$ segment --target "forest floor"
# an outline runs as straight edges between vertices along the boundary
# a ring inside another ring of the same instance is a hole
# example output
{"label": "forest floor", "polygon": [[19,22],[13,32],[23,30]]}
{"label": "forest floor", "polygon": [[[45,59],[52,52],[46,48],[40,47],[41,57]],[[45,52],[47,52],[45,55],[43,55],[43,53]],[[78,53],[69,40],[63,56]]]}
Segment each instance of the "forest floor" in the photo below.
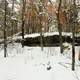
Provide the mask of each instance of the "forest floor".
{"label": "forest floor", "polygon": [[58,47],[44,47],[43,51],[42,52],[40,47],[30,47],[26,46],[22,48],[21,44],[19,43],[12,43],[14,44],[9,44],[7,50],[7,58],[2,57],[4,56],[4,51],[2,46],[0,46],[0,80],[80,80],[80,62],[78,60],[79,46],[75,48],[76,52],[76,60],[75,71],[72,71],[71,68],[71,64],[72,60],[71,55],[71,45],[69,51],[68,49],[64,50],[64,52],[62,55],[60,52],[60,48]]}

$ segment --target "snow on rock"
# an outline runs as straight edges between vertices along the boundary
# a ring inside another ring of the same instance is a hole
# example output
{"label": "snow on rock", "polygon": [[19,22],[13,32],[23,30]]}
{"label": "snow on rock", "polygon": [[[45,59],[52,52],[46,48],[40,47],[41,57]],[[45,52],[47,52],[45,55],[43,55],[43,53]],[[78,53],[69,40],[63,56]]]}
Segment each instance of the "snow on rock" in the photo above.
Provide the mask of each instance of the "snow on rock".
{"label": "snow on rock", "polygon": [[[48,32],[44,33],[45,32],[42,33],[44,37],[56,35],[59,35],[59,32]],[[32,34],[26,34],[25,33],[24,38],[27,38],[32,37],[32,38],[40,36],[40,33],[34,33]],[[18,34],[22,34],[20,33],[22,32],[15,34],[13,38],[14,39],[22,39],[21,35]],[[70,36],[71,38],[72,34],[73,33],[62,32],[62,35],[65,36]]]}
{"label": "snow on rock", "polygon": [[44,32],[44,37],[48,36],[59,35],[59,32],[46,32],[45,34]]}
{"label": "snow on rock", "polygon": [[33,34],[29,34],[24,36],[25,38],[30,37],[36,37],[41,35],[39,33],[35,33]]}

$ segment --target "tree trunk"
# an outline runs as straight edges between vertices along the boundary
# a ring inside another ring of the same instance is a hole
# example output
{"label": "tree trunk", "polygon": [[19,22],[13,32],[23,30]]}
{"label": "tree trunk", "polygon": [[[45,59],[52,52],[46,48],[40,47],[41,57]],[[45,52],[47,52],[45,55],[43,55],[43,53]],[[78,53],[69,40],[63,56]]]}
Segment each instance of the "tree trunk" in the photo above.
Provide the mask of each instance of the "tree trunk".
{"label": "tree trunk", "polygon": [[6,17],[7,5],[6,0],[5,1],[5,8],[4,21],[4,57],[8,56],[7,55],[7,41],[6,30],[6,26],[7,28],[6,23]]}
{"label": "tree trunk", "polygon": [[14,12],[13,14],[14,10],[14,0],[12,2],[12,16],[11,14],[12,20],[12,33],[11,31],[13,37],[14,31],[14,24],[13,23],[14,19],[13,21],[13,16]]}
{"label": "tree trunk", "polygon": [[22,10],[22,38],[24,41],[24,28],[25,20],[24,22],[25,10],[26,0],[22,0],[22,5],[23,3]]}
{"label": "tree trunk", "polygon": [[75,70],[75,37],[74,39],[75,35],[74,37],[75,33],[75,29],[74,26],[75,28],[74,24],[72,27],[72,34],[73,38],[71,39],[73,39],[72,46],[72,70]]}
{"label": "tree trunk", "polygon": [[[42,17],[43,7],[41,3],[39,7],[39,11],[40,15],[39,13],[40,17],[40,33],[41,41],[40,39],[41,45],[41,49],[43,52],[43,40],[42,27]],[[42,1],[41,2],[42,4]]]}
{"label": "tree trunk", "polygon": [[73,0],[73,4],[74,2],[73,7],[73,13],[72,20],[73,18],[72,30],[72,40],[73,38],[72,47],[72,70],[75,70],[75,24],[77,16],[76,15],[76,7],[75,0]]}
{"label": "tree trunk", "polygon": [[63,43],[62,38],[62,31],[60,21],[60,12],[62,0],[60,0],[58,10],[57,16],[58,22],[58,27],[60,40],[60,52],[63,53],[63,48],[62,41]]}
{"label": "tree trunk", "polygon": [[80,62],[80,47],[79,49],[78,59]]}

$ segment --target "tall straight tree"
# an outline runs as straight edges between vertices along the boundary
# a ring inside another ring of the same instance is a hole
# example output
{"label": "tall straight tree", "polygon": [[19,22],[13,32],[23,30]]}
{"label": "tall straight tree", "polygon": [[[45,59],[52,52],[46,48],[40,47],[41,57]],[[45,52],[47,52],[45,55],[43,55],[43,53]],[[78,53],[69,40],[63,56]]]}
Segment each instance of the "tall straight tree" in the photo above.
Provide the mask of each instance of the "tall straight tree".
{"label": "tall straight tree", "polygon": [[24,21],[25,12],[26,0],[22,0],[22,5],[23,3],[22,8],[22,38],[24,41],[24,29],[25,19]]}
{"label": "tall straight tree", "polygon": [[40,0],[39,8],[39,12],[40,18],[39,17],[40,21],[40,35],[41,39],[40,37],[41,41],[40,39],[41,45],[41,49],[43,52],[43,40],[42,27],[42,19],[43,9],[42,0]]}
{"label": "tall straight tree", "polygon": [[14,10],[14,1],[16,0],[12,0],[12,16],[11,14],[12,18],[12,37],[14,32],[13,30],[13,26],[14,26],[13,22],[13,18]]}
{"label": "tall straight tree", "polygon": [[62,38],[62,30],[60,22],[60,13],[62,0],[59,0],[58,13],[57,14],[58,26],[59,33],[60,41],[60,52],[63,53],[63,48],[62,41],[63,43]]}
{"label": "tall straight tree", "polygon": [[7,55],[7,38],[6,33],[7,29],[6,31],[7,28],[6,21],[7,9],[7,1],[6,0],[4,1],[5,5],[4,10],[5,10],[4,17],[4,57],[8,56]]}
{"label": "tall straight tree", "polygon": [[73,0],[72,15],[71,19],[72,17],[72,40],[73,38],[72,47],[72,70],[75,70],[75,24],[77,17],[76,5],[75,0]]}

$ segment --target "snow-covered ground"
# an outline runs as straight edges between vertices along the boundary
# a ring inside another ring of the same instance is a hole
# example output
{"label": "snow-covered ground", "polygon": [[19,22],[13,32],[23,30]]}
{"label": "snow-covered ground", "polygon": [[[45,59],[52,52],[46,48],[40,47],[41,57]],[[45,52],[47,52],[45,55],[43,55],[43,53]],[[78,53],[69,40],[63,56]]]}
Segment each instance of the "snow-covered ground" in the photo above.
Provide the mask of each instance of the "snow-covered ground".
{"label": "snow-covered ground", "polygon": [[0,80],[80,80],[80,63],[77,59],[77,58],[79,51],[79,47],[76,47],[76,67],[75,71],[72,71],[71,68],[71,45],[69,50],[65,49],[63,54],[60,54],[60,48],[58,47],[45,47],[43,51],[42,52],[40,47],[30,47],[24,46],[26,47],[22,48],[21,44],[17,43],[12,43],[14,44],[9,44],[7,50],[7,58],[2,57],[4,56],[4,52],[3,47],[0,47]]}

